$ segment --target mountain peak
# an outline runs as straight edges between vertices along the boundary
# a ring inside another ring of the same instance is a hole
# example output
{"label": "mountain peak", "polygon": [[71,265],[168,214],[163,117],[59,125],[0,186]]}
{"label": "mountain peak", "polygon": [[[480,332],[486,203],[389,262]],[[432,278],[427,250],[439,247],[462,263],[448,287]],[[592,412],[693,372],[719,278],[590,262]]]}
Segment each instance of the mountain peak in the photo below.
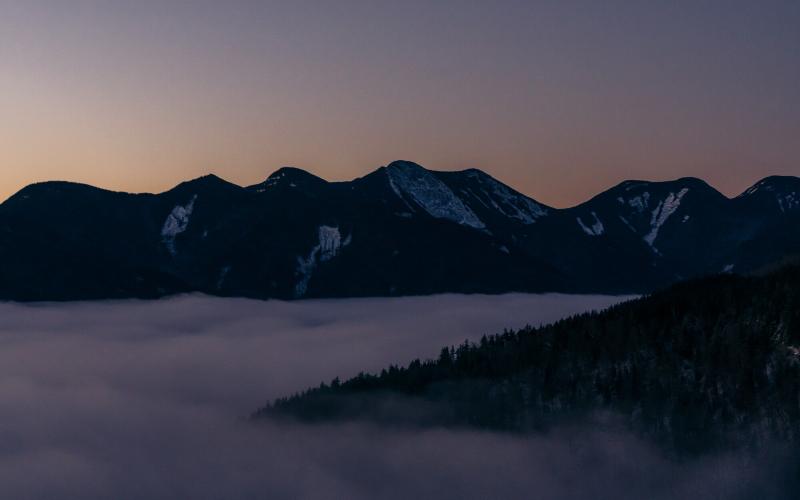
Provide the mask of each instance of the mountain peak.
{"label": "mountain peak", "polygon": [[300,168],[288,166],[285,166],[280,168],[271,174],[267,179],[286,178],[311,178],[320,180],[324,180],[319,177],[314,175],[307,171]]}
{"label": "mountain peak", "polygon": [[414,162],[406,160],[395,160],[388,164],[386,168],[389,169],[402,169],[406,170],[411,169],[417,169],[428,170],[420,165]]}
{"label": "mountain peak", "polygon": [[626,191],[634,190],[638,188],[661,187],[684,187],[716,190],[705,181],[696,177],[683,177],[675,179],[659,181],[639,180],[635,179],[623,181],[609,190],[622,189]]}
{"label": "mountain peak", "polygon": [[264,182],[246,188],[258,192],[263,192],[267,189],[276,186],[287,186],[291,188],[300,187],[306,188],[327,185],[328,181],[306,171],[302,169],[294,167],[284,166],[272,173]]}
{"label": "mountain peak", "polygon": [[197,190],[242,190],[241,186],[239,186],[223,179],[214,174],[208,174],[183,182],[167,192],[180,191],[188,189]]}
{"label": "mountain peak", "polygon": [[48,195],[73,194],[90,193],[112,193],[110,191],[86,184],[68,181],[47,181],[33,183],[26,186],[10,197],[7,201],[26,199],[30,198],[31,196]]}
{"label": "mountain peak", "polygon": [[776,175],[766,177],[757,182],[752,186],[743,192],[739,197],[743,197],[750,196],[759,192],[768,192],[790,190],[800,190],[800,177],[790,176],[781,176]]}
{"label": "mountain peak", "polygon": [[744,202],[760,204],[760,205],[776,207],[783,213],[795,212],[795,210],[800,209],[800,178],[791,176],[769,176],[759,181],[736,198]]}
{"label": "mountain peak", "polygon": [[697,199],[698,195],[706,200],[717,204],[725,202],[727,198],[713,187],[703,180],[695,177],[683,177],[678,179],[662,181],[626,180],[607,190],[597,195],[588,201],[578,205],[578,207],[602,200],[616,200],[621,203],[629,201],[639,204],[637,200],[651,197],[662,198],[671,193],[675,194],[682,193],[686,194],[691,193],[691,197]]}

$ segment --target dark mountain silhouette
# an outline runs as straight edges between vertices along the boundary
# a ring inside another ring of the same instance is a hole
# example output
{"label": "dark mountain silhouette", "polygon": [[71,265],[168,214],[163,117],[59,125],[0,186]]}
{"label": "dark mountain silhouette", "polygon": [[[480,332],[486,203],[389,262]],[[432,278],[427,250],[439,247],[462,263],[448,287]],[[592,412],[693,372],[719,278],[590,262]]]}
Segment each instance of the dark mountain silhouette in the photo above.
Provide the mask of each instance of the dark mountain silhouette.
{"label": "dark mountain silhouette", "polygon": [[569,210],[545,206],[476,169],[436,173],[411,162],[398,161],[351,182],[329,182],[297,168],[281,168],[260,184],[243,188],[211,175],[190,181],[158,195],[117,193],[63,181],[29,185],[0,206],[0,300],[60,300],[159,296],[193,290],[218,295],[285,298],[402,295],[447,292],[588,292],[617,293],[646,292],[682,279],[722,272],[746,272],[800,252],[800,179],[793,177],[768,177],[732,200],[725,197],[699,179],[686,178],[668,182],[627,181]]}

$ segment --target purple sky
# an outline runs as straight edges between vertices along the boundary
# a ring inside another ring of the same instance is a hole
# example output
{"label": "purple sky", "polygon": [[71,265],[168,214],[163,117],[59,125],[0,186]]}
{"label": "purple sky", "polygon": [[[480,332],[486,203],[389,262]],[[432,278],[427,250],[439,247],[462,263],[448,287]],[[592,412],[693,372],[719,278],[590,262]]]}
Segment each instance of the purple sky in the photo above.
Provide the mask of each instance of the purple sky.
{"label": "purple sky", "polygon": [[667,179],[690,175],[704,178],[728,195],[737,194],[758,179],[771,174],[800,174],[800,3],[796,1],[434,1],[176,1],[0,0],[0,200],[36,180],[67,179],[128,191],[162,191],[183,180],[212,172],[240,185],[258,182],[282,165],[299,166],[331,180],[351,179],[396,159],[411,159],[433,169],[481,168],[544,203],[568,206],[626,178]]}

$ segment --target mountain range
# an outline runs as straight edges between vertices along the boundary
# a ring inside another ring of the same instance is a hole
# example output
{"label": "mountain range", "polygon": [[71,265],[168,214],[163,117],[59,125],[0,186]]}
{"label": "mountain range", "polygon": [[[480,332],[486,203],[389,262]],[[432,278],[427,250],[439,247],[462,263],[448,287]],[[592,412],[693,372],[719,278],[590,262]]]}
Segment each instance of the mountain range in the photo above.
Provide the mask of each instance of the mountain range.
{"label": "mountain range", "polygon": [[261,183],[244,188],[211,175],[189,181],[161,194],[134,194],[114,192],[68,182],[42,182],[25,187],[0,206],[0,299],[29,301],[139,297],[146,298],[193,291],[217,295],[280,298],[411,295],[445,292],[479,293],[526,292],[644,293],[686,278],[727,272],[746,273],[800,252],[800,178],[774,176],[763,179],[737,197],[729,199],[700,179],[684,178],[666,182],[626,181],[573,208],[557,209],[535,201],[476,168],[455,172],[431,171],[409,161],[397,161],[349,182],[329,182],[297,168],[281,168]]}

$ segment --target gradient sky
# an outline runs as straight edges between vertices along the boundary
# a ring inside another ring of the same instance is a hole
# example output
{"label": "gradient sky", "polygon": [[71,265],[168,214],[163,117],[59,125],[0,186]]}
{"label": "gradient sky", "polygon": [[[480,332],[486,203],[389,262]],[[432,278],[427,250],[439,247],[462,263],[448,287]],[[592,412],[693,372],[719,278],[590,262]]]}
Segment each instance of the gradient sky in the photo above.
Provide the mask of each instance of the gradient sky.
{"label": "gradient sky", "polygon": [[126,191],[162,191],[183,180],[211,172],[238,184],[258,183],[281,165],[299,166],[331,180],[351,179],[396,159],[411,159],[433,169],[481,168],[544,203],[567,207],[628,177],[658,180],[690,175],[703,178],[728,195],[737,194],[758,179],[771,174],[800,175],[800,1],[557,1],[379,0],[297,1],[0,0],[0,200],[34,180],[65,179]]}

